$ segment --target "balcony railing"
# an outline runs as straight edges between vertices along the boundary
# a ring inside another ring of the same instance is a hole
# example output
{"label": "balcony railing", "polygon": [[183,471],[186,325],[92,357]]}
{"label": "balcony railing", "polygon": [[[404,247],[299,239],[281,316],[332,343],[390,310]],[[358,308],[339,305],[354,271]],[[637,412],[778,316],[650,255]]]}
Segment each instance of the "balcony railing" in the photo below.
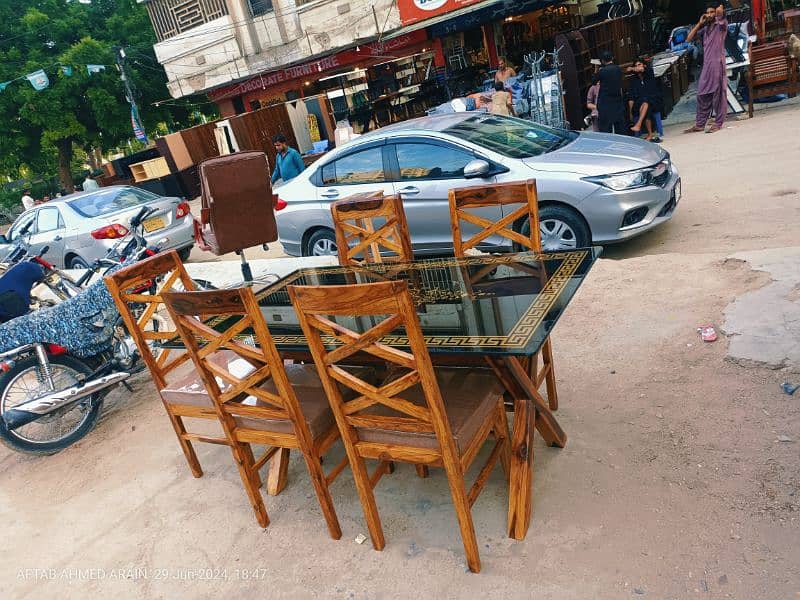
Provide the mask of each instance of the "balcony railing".
{"label": "balcony railing", "polygon": [[163,41],[203,24],[214,20],[228,14],[228,10],[224,0],[152,0],[146,6],[158,40]]}

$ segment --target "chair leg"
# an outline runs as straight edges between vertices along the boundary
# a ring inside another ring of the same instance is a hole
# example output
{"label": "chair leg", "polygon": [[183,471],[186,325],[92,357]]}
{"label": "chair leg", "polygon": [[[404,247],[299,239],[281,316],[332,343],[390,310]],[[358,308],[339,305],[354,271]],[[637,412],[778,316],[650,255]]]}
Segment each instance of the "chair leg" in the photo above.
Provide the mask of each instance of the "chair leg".
{"label": "chair leg", "polygon": [[415,466],[418,477],[423,478],[427,478],[429,475],[429,469],[427,465],[424,465],[418,464],[416,465]]}
{"label": "chair leg", "polygon": [[334,539],[340,539],[342,535],[340,526],[326,480],[326,476],[320,462],[319,457],[312,455],[304,455],[304,456],[311,480],[313,485],[331,536]]}
{"label": "chair leg", "polygon": [[203,472],[195,451],[190,441],[183,437],[186,433],[186,429],[181,418],[171,413],[168,408],[168,414],[171,422],[176,433],[177,437],[193,476],[196,478],[202,477]]}
{"label": "chair leg", "polygon": [[552,345],[549,336],[542,347],[543,365],[547,369],[546,382],[547,395],[549,407],[551,411],[557,411],[558,407],[558,399],[553,359]]}
{"label": "chair leg", "polygon": [[506,416],[505,407],[502,401],[500,401],[497,408],[496,421],[494,428],[496,439],[501,437],[505,438],[500,456],[500,462],[506,481],[510,481],[511,455],[511,439]]}
{"label": "chair leg", "polygon": [[445,462],[445,468],[458,521],[467,561],[470,571],[478,573],[481,567],[478,547],[471,513],[471,509],[465,488],[464,476],[459,464],[454,462],[454,466],[449,466]]}
{"label": "chair leg", "polygon": [[[261,527],[266,528],[269,524],[269,518],[259,488],[256,484],[252,475],[254,468],[254,461],[248,457],[248,453],[249,447],[242,443],[232,443],[231,448],[244,487],[256,515],[256,519]],[[252,453],[250,450],[250,457],[252,457]]]}
{"label": "chair leg", "polygon": [[364,459],[356,454],[354,449],[352,453],[348,451],[348,456],[367,525],[375,551],[376,550],[382,550],[385,546],[385,540],[379,515],[368,473]]}
{"label": "chair leg", "polygon": [[280,448],[271,459],[267,479],[267,493],[272,496],[276,496],[286,487],[288,480],[288,468],[290,451],[286,448]]}
{"label": "chair leg", "polygon": [[242,444],[242,450],[246,455],[247,463],[251,465],[250,474],[257,489],[260,489],[262,486],[262,481],[260,475],[258,471],[255,467],[255,457],[252,450],[252,446],[249,444]]}

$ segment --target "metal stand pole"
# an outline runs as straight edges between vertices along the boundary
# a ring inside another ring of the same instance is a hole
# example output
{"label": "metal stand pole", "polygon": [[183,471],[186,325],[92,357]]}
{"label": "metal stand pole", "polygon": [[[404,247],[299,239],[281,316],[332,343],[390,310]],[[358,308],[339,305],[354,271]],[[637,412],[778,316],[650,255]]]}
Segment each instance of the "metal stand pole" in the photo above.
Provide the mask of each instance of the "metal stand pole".
{"label": "metal stand pole", "polygon": [[241,270],[243,277],[244,282],[249,283],[253,283],[253,278],[251,269],[249,264],[246,260],[245,255],[243,249],[236,252],[240,257],[241,261]]}

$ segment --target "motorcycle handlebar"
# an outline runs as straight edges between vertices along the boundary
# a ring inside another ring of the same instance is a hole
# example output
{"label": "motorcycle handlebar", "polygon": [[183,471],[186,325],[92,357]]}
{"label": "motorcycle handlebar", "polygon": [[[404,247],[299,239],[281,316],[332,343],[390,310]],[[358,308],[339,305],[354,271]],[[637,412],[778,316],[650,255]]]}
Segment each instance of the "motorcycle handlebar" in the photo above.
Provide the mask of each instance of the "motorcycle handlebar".
{"label": "motorcycle handlebar", "polygon": [[155,207],[151,207],[145,206],[139,212],[139,213],[132,218],[130,223],[132,229],[134,229],[141,225],[144,220],[151,214],[157,210]]}

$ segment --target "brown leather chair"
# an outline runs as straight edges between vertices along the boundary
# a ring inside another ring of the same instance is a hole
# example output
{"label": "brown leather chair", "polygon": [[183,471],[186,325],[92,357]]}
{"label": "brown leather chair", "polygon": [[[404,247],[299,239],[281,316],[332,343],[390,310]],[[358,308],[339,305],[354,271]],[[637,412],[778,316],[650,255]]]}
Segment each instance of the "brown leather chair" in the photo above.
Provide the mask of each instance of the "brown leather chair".
{"label": "brown leather chair", "polygon": [[253,280],[242,252],[244,249],[277,241],[278,236],[275,218],[268,160],[264,152],[239,152],[202,161],[200,168],[201,192],[201,209],[200,222],[196,226],[196,241],[201,248],[217,255],[235,252],[242,256],[242,270],[246,280]]}

